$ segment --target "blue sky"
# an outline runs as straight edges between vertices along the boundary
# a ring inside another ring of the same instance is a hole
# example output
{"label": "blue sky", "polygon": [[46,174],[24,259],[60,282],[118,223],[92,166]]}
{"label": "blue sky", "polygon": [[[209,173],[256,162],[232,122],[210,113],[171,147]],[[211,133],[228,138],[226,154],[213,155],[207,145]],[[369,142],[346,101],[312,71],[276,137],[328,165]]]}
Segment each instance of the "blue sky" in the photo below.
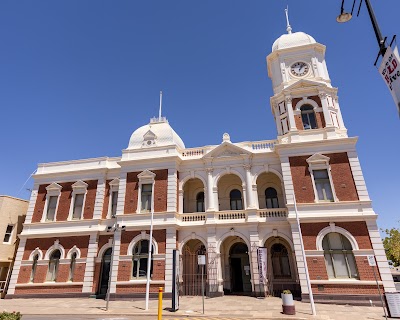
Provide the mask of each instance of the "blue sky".
{"label": "blue sky", "polygon": [[[359,156],[375,211],[380,215],[378,222],[384,228],[398,225],[400,217],[397,200],[400,194],[400,172],[398,168],[400,125],[398,114],[391,97],[373,64],[377,53],[377,46],[366,8],[362,8],[360,16],[345,24],[338,24],[335,19],[340,9],[340,0],[319,1],[212,0],[82,1],[16,1],[2,0],[0,4],[0,104],[1,110],[0,143],[1,147],[0,194],[29,198],[29,192],[20,188],[39,163],[103,156],[119,156],[128,143],[131,133],[158,113],[159,90],[164,92],[163,113],[188,147],[221,143],[223,132],[228,132],[233,142],[276,138],[276,130],[269,104],[272,88],[267,74],[265,58],[270,52],[273,41],[286,31],[284,9],[288,4],[293,31],[305,31],[327,47],[326,59],[333,85],[339,88],[339,99],[344,120],[350,136],[359,136],[358,148]],[[372,1],[383,34],[389,37],[398,32],[398,14],[400,4],[398,0]]]}

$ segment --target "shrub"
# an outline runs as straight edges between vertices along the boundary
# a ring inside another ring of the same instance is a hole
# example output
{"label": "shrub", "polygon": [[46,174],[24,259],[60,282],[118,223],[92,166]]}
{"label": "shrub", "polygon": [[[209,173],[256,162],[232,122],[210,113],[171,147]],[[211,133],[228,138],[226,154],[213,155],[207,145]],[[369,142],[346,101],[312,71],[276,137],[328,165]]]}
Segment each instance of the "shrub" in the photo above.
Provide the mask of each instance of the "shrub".
{"label": "shrub", "polygon": [[2,311],[4,312],[0,313],[0,320],[21,320],[22,318],[22,314],[21,316],[20,312],[15,312],[15,311],[11,313],[10,312]]}
{"label": "shrub", "polygon": [[283,294],[291,294],[291,291],[289,290],[283,290]]}

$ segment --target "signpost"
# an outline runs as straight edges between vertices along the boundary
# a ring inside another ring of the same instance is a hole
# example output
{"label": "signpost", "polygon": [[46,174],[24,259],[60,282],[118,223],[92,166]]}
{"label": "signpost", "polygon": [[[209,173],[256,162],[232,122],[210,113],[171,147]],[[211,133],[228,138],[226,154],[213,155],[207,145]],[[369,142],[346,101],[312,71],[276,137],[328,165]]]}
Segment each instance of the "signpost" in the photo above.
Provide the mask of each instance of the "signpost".
{"label": "signpost", "polygon": [[383,300],[380,289],[377,278],[375,270],[374,266],[375,268],[377,265],[375,260],[375,256],[373,255],[368,255],[367,257],[369,265],[370,266],[372,267],[375,279],[377,285],[380,298],[381,299],[382,307],[384,311],[385,318],[387,319],[386,309],[385,308]]}
{"label": "signpost", "polygon": [[177,250],[173,250],[173,267],[172,288],[172,311],[176,312],[179,308],[179,282],[180,274],[179,265],[180,267],[179,260],[179,251]]}
{"label": "signpost", "polygon": [[201,281],[202,299],[202,305],[203,315],[204,313],[204,283],[203,279],[204,275],[204,267],[206,263],[206,256],[204,255],[198,255],[198,265],[201,266]]}

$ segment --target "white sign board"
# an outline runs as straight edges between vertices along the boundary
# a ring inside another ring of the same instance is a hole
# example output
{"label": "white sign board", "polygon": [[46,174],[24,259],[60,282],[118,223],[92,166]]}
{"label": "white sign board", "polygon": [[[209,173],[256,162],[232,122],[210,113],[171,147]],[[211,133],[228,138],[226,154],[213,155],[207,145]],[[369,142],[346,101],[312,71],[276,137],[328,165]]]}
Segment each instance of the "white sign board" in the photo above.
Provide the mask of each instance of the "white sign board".
{"label": "white sign board", "polygon": [[400,293],[398,292],[388,292],[386,293],[385,294],[387,303],[390,317],[400,317]]}
{"label": "white sign board", "polygon": [[376,266],[376,263],[374,255],[368,255],[367,257],[369,265],[370,266]]}
{"label": "white sign board", "polygon": [[206,258],[205,260],[206,256],[204,255],[198,255],[198,265],[205,265],[206,263]]}
{"label": "white sign board", "polygon": [[258,259],[258,264],[260,283],[262,284],[266,284],[267,274],[267,248],[264,248],[262,247],[257,249]]}
{"label": "white sign board", "polygon": [[176,312],[179,308],[179,290],[180,266],[180,262],[179,251],[177,250],[173,250],[173,267],[172,288],[172,311]]}
{"label": "white sign board", "polygon": [[400,59],[397,46],[396,45],[392,51],[392,47],[388,47],[379,67],[379,72],[384,80],[391,93],[393,99],[398,109],[400,115]]}

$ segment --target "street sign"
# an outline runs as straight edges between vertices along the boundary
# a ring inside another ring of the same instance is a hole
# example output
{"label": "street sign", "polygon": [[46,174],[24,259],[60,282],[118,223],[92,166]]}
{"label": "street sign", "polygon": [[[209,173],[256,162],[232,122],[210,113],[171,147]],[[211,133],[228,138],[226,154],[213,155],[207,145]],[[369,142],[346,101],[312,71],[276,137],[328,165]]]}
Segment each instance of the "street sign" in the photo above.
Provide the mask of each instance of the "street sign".
{"label": "street sign", "polygon": [[376,263],[374,255],[368,255],[367,257],[369,265],[370,266],[376,266]]}
{"label": "street sign", "polygon": [[198,265],[205,265],[206,263],[206,258],[205,260],[206,256],[204,255],[198,255]]}

